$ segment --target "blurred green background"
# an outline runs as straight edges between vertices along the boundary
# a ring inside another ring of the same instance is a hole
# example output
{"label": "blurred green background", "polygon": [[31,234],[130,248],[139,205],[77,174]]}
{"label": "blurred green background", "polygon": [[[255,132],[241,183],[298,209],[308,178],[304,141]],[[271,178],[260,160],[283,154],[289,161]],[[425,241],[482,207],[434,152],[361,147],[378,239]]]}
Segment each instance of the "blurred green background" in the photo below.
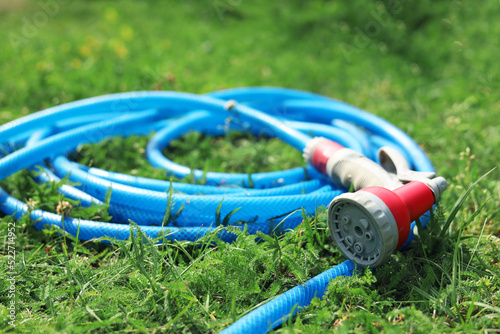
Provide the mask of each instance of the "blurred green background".
{"label": "blurred green background", "polygon": [[18,1],[0,0],[0,123],[47,107],[83,98],[122,91],[163,89],[202,93],[220,89],[256,85],[279,86],[306,90],[334,97],[386,118],[407,132],[428,151],[440,171],[446,174],[454,170],[459,153],[470,147],[480,169],[486,171],[496,164],[499,147],[500,85],[498,59],[500,44],[499,2],[490,0],[479,3],[459,1],[362,1],[348,4],[337,1],[268,1],[228,0],[198,1],[84,1],[72,2],[64,0]]}
{"label": "blurred green background", "polygon": [[[449,180],[450,188],[443,198],[443,209],[449,212],[461,193],[479,177],[498,165],[500,146],[500,0],[464,1],[396,0],[347,2],[320,0],[282,0],[136,1],[0,0],[0,124],[48,107],[84,98],[118,92],[140,90],[172,90],[199,93],[244,86],[278,86],[305,90],[334,97],[387,119],[408,133],[426,150],[439,173]],[[497,170],[481,183],[457,216],[458,221],[475,220],[468,232],[478,234],[485,223],[484,234],[500,236],[500,224],[495,216],[498,212],[500,186]],[[448,330],[448,314],[440,312],[440,331]],[[433,319],[427,312],[420,320],[432,327]],[[235,319],[233,313],[217,326],[226,326]],[[498,259],[489,252],[491,266],[498,267]],[[60,318],[47,320],[56,331]],[[36,328],[33,319],[25,328]],[[473,214],[486,201],[479,215]],[[498,308],[498,298],[489,302]],[[47,278],[40,272],[39,283]],[[230,149],[225,159],[231,160]],[[460,315],[451,322],[459,323]]]}

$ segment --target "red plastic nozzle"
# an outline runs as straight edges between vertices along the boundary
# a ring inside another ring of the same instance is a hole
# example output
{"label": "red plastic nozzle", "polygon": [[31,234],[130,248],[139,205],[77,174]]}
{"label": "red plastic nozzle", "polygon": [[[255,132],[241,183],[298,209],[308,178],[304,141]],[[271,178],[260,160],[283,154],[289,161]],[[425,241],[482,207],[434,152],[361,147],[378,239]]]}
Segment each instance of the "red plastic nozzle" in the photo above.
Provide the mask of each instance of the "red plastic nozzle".
{"label": "red plastic nozzle", "polygon": [[352,186],[357,190],[371,186],[380,186],[392,189],[399,187],[402,183],[397,179],[396,174],[392,175],[375,162],[360,153],[345,147],[338,143],[322,137],[315,137],[308,143],[304,149],[304,158],[316,168],[320,172],[329,176],[336,185],[348,189]]}
{"label": "red plastic nozzle", "polygon": [[314,167],[319,171],[324,174],[326,174],[326,166],[329,159],[336,152],[345,147],[331,140],[326,140],[320,143],[319,143],[314,152],[312,156],[312,160],[311,162]]}
{"label": "red plastic nozzle", "polygon": [[376,196],[383,201],[392,214],[398,227],[399,237],[396,249],[399,249],[407,239],[410,232],[410,224],[426,212],[430,210],[435,202],[434,195],[431,189],[424,183],[417,181],[413,181],[392,191],[382,187],[368,187],[359,191],[368,192]]}
{"label": "red plastic nozzle", "polygon": [[411,222],[432,208],[435,201],[434,193],[428,185],[419,181],[414,181],[393,190],[377,186],[364,188],[354,193],[345,193],[335,198],[329,206],[328,217],[330,232],[336,245],[347,258],[363,267],[369,266],[373,268],[381,265],[387,261],[393,252],[402,247],[407,239],[410,232]]}

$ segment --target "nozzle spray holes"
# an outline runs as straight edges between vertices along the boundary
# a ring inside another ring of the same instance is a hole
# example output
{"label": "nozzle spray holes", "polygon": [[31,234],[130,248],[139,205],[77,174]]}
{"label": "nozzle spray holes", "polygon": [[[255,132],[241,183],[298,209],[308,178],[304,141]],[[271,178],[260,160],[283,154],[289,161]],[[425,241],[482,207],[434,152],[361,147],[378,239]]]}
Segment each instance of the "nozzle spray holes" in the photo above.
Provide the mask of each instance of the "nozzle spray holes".
{"label": "nozzle spray holes", "polygon": [[356,243],[354,246],[354,250],[358,253],[362,253],[364,251],[364,247],[363,244],[359,243]]}

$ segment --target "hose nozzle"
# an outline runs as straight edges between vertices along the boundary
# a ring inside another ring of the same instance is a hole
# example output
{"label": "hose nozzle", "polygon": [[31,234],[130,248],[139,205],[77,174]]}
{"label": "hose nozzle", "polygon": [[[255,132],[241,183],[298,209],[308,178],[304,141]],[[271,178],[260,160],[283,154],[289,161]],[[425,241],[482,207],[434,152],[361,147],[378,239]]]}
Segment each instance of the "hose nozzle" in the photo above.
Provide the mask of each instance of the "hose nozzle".
{"label": "hose nozzle", "polygon": [[402,246],[407,239],[410,232],[411,223],[431,208],[435,202],[435,198],[431,189],[425,183],[414,181],[392,191],[383,187],[368,187],[353,193],[346,193],[337,197],[330,203],[328,211],[328,221],[330,232],[335,244],[348,259],[362,267],[368,266],[372,268],[382,265],[390,258],[391,254]]}
{"label": "hose nozzle", "polygon": [[357,192],[341,194],[330,203],[328,211],[328,221],[330,232],[336,245],[347,258],[361,267],[377,267],[386,262],[394,251],[400,248],[408,238],[412,222],[431,209],[447,186],[446,180],[441,177],[435,177],[435,173],[411,171],[405,159],[396,150],[385,147],[379,151],[379,165],[362,155],[324,138],[314,138],[305,150],[304,155],[312,164],[322,172],[330,176],[337,185],[349,188],[352,184]]}

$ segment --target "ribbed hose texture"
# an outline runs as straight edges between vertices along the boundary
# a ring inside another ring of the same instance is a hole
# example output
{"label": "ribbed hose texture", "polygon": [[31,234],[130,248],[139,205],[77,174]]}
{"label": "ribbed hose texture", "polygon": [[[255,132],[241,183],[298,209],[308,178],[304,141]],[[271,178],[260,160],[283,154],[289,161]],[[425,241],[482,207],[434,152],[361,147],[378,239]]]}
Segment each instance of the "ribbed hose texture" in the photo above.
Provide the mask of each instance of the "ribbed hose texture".
{"label": "ribbed hose texture", "polygon": [[256,311],[250,313],[239,320],[221,333],[227,334],[232,333],[266,333],[282,323],[283,321],[299,312],[301,308],[308,306],[314,297],[322,298],[331,279],[341,276],[349,276],[353,274],[354,266],[351,261],[346,261],[318,275],[304,283],[286,292],[263,305]]}
{"label": "ribbed hose texture", "polygon": [[[295,228],[302,222],[301,208],[312,215],[319,206],[327,206],[332,199],[347,190],[336,188],[331,181],[310,166],[277,172],[246,174],[193,171],[170,160],[162,154],[162,150],[189,130],[196,130],[212,136],[224,135],[230,117],[230,129],[279,138],[301,152],[312,136],[324,136],[375,160],[377,150],[382,146],[393,147],[403,154],[413,169],[420,171],[433,171],[433,167],[425,154],[415,142],[399,129],[378,117],[336,100],[315,94],[282,88],[257,87],[226,90],[203,95],[175,92],[134,92],[109,95],[77,101],[41,111],[0,126],[0,181],[24,168],[40,172],[34,179],[38,182],[58,181],[67,176],[75,185],[62,185],[59,192],[85,206],[103,203],[111,189],[109,210],[114,222],[87,221],[38,210],[28,210],[27,204],[14,198],[0,188],[0,211],[18,218],[29,212],[38,229],[52,224],[83,240],[96,239],[105,236],[122,240],[130,237],[129,219],[137,223],[145,234],[153,238],[164,236],[171,240],[197,240],[216,228],[220,239],[230,242],[237,236],[229,229],[216,225],[216,216],[223,217],[230,216],[229,225],[242,229],[246,226],[249,233],[283,231]],[[155,132],[146,149],[146,157],[153,166],[165,169],[167,174],[182,177],[193,174],[196,179],[205,178],[205,185],[178,183],[119,174],[94,167],[90,168],[71,161],[66,156],[82,144],[99,142],[113,136],[145,135]],[[238,321],[225,332],[232,333],[255,333],[266,332],[281,323],[286,317],[308,305],[314,296],[321,297],[331,279],[341,275],[352,275],[353,264],[345,262],[276,298]],[[166,226],[161,226],[167,209],[181,213]],[[423,225],[428,221],[428,215],[421,218]],[[414,238],[411,231],[407,243]]]}

